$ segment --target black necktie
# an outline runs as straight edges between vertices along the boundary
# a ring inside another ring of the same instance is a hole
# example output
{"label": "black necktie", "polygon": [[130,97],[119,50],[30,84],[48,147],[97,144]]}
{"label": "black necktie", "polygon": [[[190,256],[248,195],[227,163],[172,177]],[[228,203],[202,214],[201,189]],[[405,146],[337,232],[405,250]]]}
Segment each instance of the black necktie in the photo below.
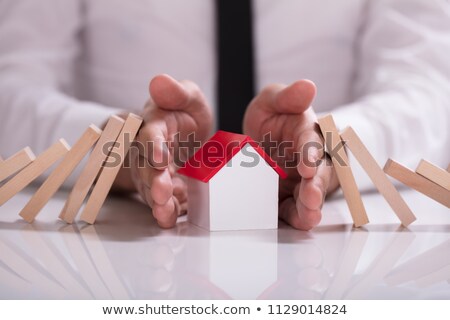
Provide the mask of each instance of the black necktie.
{"label": "black necktie", "polygon": [[216,0],[216,13],[218,42],[218,88],[217,92],[218,96],[218,101],[219,129],[238,133],[242,132],[242,120],[247,106],[254,96],[253,63],[252,16],[251,0]]}

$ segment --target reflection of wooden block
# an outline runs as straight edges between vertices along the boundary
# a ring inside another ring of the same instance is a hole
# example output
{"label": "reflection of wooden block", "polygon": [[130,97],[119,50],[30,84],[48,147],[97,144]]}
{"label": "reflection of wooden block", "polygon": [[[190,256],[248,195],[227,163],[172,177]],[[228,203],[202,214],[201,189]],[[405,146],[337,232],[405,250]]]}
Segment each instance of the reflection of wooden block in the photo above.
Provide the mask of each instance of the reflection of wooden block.
{"label": "reflection of wooden block", "polygon": [[342,140],[346,140],[346,144],[357,160],[368,175],[374,184],[389,204],[402,223],[403,226],[407,226],[417,219],[416,218],[404,200],[373,157],[369,152],[361,140],[357,135],[353,129],[349,127],[344,130],[341,134]]}
{"label": "reflection of wooden block", "polygon": [[122,280],[121,274],[118,274],[105,249],[95,229],[95,226],[88,226],[80,230],[80,235],[84,243],[84,246],[88,252],[93,262],[98,275],[99,275],[108,289],[113,299],[123,300],[127,300],[131,298],[125,285]]}
{"label": "reflection of wooden block", "polygon": [[91,125],[74,145],[61,162],[37,191],[19,214],[24,220],[31,223],[40,211],[57,191],[71,173],[99,138],[101,133],[100,129],[93,125]]}
{"label": "reflection of wooden block", "polygon": [[446,267],[446,266],[450,266],[450,252],[449,254],[450,241],[448,240],[420,254],[415,256],[406,262],[398,266],[393,270],[385,278],[386,283],[391,286],[398,286],[411,281],[416,281],[433,274]]}
{"label": "reflection of wooden block", "polygon": [[427,287],[433,285],[437,283],[443,282],[449,279],[450,277],[450,265],[448,265],[435,272],[418,279],[415,281],[418,286],[422,288]]}
{"label": "reflection of wooden block", "polygon": [[78,275],[71,272],[72,268],[66,259],[64,253],[59,250],[55,245],[55,242],[46,240],[42,232],[37,232],[40,230],[31,225],[27,225],[22,231],[22,237],[26,244],[28,251],[32,253],[32,256],[35,261],[39,261],[51,277],[53,278],[74,297],[81,299],[90,299],[92,296],[79,280]]}
{"label": "reflection of wooden block", "polygon": [[117,116],[112,116],[107,123],[99,140],[92,152],[85,167],[73,188],[59,216],[62,219],[68,223],[72,223],[83,203],[88,193],[109,153],[107,149],[111,149],[117,138],[122,128],[125,121]]}
{"label": "reflection of wooden block", "polygon": [[384,170],[387,174],[401,182],[406,185],[420,192],[438,202],[450,208],[450,191],[447,190],[407,168],[392,160],[389,158],[385,165]]}
{"label": "reflection of wooden block", "polygon": [[76,266],[76,270],[78,270],[78,274],[84,281],[92,293],[95,299],[112,299],[111,295],[102,280],[100,275],[98,274],[92,259],[96,259],[96,257],[90,257],[88,250],[83,243],[82,239],[77,235],[82,233],[77,230],[74,225],[67,225],[59,230],[69,253]]}
{"label": "reflection of wooden block", "polygon": [[450,172],[447,171],[425,160],[421,160],[415,172],[426,178],[446,189],[450,191]]}
{"label": "reflection of wooden block", "polygon": [[[49,297],[65,297],[67,294],[67,289],[65,289],[57,282],[53,276],[41,268],[36,267],[40,265],[37,261],[23,251],[22,247],[17,248],[12,244],[0,239],[0,248],[2,264],[6,265],[12,271],[26,281],[32,286],[32,290],[36,290],[36,288],[46,289],[41,292],[40,298]],[[4,289],[2,286],[2,293]]]}
{"label": "reflection of wooden block", "polygon": [[402,257],[414,241],[415,237],[414,233],[408,232],[398,232],[393,234],[392,239],[379,253],[368,267],[365,272],[358,276],[357,280],[354,284],[341,299],[350,299],[348,300],[362,299],[366,298],[373,288],[380,283],[393,268]]}
{"label": "reflection of wooden block", "polygon": [[341,261],[339,266],[334,273],[332,281],[323,298],[327,300],[334,299],[342,299],[345,292],[353,281],[351,281],[364,250],[365,246],[369,236],[369,232],[362,230],[357,231],[353,231],[349,233],[349,240],[341,256]]}
{"label": "reflection of wooden block", "polygon": [[27,147],[20,151],[6,160],[0,159],[0,182],[12,175],[18,172],[35,160],[35,156],[29,147]]}
{"label": "reflection of wooden block", "polygon": [[333,119],[331,115],[328,115],[318,120],[319,125],[325,140],[325,143],[328,151],[337,150],[337,159],[335,155],[331,155],[332,161],[339,181],[353,219],[355,227],[359,227],[369,222],[364,205],[362,201],[360,193],[358,189],[351,169],[349,163],[349,161],[343,146],[339,149],[337,149],[342,142]]}
{"label": "reflection of wooden block", "polygon": [[92,225],[95,221],[97,216],[108,194],[121,167],[131,145],[142,123],[142,118],[131,113],[127,118],[117,140],[114,148],[111,152],[111,154],[108,158],[112,157],[112,153],[114,153],[114,159],[121,159],[113,166],[105,165],[102,170],[89,198],[83,211],[80,219]]}
{"label": "reflection of wooden block", "polygon": [[27,186],[39,176],[42,174],[56,162],[66,154],[70,148],[64,139],[61,139],[49,148],[36,158],[37,159],[25,168],[0,188],[0,205],[2,205]]}

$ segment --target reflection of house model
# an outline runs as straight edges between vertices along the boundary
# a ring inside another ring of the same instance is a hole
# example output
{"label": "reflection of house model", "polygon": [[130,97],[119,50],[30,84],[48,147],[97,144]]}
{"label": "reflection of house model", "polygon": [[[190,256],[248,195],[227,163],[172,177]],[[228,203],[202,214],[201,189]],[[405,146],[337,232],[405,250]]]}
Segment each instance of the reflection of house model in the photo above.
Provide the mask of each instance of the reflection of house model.
{"label": "reflection of house model", "polygon": [[189,201],[188,216],[190,222],[211,231],[230,230],[271,229],[277,228],[278,222],[278,176],[285,177],[286,175],[278,165],[261,149],[259,145],[248,136],[219,131],[201,147],[178,172],[189,177],[188,184]]}

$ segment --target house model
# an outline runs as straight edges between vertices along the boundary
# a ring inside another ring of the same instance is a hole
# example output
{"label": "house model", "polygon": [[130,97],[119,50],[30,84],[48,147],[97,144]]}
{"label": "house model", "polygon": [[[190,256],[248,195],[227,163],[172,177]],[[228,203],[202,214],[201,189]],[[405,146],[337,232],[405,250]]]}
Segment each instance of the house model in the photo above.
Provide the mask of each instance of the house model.
{"label": "house model", "polygon": [[191,223],[211,231],[236,230],[269,229],[276,229],[278,225],[278,189],[279,177],[285,178],[286,174],[264,151],[256,142],[246,135],[236,134],[223,131],[219,131],[208,140],[186,163],[178,172],[188,177],[188,193],[189,197],[188,210],[188,219]]}

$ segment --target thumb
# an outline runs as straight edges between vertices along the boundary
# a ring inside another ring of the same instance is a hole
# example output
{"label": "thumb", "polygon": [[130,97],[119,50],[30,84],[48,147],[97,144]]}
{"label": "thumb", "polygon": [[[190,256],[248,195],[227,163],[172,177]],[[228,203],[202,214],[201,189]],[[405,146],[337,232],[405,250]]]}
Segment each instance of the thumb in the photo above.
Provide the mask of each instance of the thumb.
{"label": "thumb", "polygon": [[184,88],[183,84],[166,74],[162,74],[154,77],[150,82],[149,87],[149,91],[150,95],[154,102],[157,106],[163,109],[170,110],[179,110],[184,109],[190,100],[190,96],[188,91]]}
{"label": "thumb", "polygon": [[289,86],[285,88],[278,93],[275,98],[275,102],[273,105],[274,110],[271,111],[275,112],[289,114],[299,114],[304,112],[308,109],[312,102],[316,94],[316,86],[312,81],[308,80],[300,80],[295,82]]}

